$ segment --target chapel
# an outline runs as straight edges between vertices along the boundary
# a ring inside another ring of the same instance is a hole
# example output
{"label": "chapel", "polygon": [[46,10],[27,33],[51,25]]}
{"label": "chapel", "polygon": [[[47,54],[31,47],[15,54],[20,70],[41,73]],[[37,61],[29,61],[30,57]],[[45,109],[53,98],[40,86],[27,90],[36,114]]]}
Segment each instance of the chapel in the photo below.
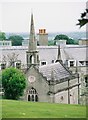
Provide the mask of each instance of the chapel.
{"label": "chapel", "polygon": [[[35,35],[35,30],[34,25],[33,14],[32,12],[31,17],[30,32],[30,36],[29,40],[28,49],[26,52],[26,54],[27,68],[25,72],[27,80],[27,85],[22,98],[23,100],[37,102],[43,102],[58,103],[75,104],[79,104],[80,88],[81,87],[80,80],[79,76],[77,72],[73,74],[71,71],[69,71],[63,63],[63,62],[61,59],[60,47],[58,44],[58,53],[56,57],[57,59],[55,63],[48,64],[41,66],[39,64],[40,60],[39,51],[37,48],[37,41]],[[49,54],[48,51],[47,54]]]}

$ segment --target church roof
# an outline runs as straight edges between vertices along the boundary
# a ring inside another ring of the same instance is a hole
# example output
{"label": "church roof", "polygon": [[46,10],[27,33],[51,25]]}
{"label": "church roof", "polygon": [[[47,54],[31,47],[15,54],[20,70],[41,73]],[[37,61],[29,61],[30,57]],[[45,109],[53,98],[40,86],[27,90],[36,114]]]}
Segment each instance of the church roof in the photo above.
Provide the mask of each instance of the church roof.
{"label": "church roof", "polygon": [[43,74],[43,76],[47,78],[47,80],[53,80],[51,79],[56,80],[58,80],[63,79],[69,77],[70,77],[71,74],[61,63],[57,62],[57,63],[45,65],[46,66],[40,66],[39,68],[39,72]]}

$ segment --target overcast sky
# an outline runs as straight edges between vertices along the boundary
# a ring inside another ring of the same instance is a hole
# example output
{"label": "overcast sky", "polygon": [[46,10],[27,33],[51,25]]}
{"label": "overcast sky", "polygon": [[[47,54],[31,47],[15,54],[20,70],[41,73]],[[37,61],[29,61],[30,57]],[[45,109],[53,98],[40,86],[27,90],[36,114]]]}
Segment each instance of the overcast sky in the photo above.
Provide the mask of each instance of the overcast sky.
{"label": "overcast sky", "polygon": [[55,0],[51,2],[50,1],[46,2],[38,2],[40,1],[34,2],[29,2],[26,0],[12,0],[13,2],[10,0],[6,0],[9,2],[5,2],[7,1],[5,0],[1,3],[0,8],[0,14],[2,14],[2,16],[0,16],[0,30],[6,32],[29,32],[30,24],[31,9],[32,9],[34,16],[35,31],[38,32],[38,29],[41,28],[46,28],[47,30],[47,32],[62,32],[81,31],[85,31],[85,27],[84,27],[80,29],[79,30],[79,26],[76,26],[77,23],[79,18],[80,18],[81,13],[86,9],[86,2],[85,0],[81,0],[81,3],[79,0],[73,1],[70,0],[70,2],[65,0],[59,1],[58,2]]}

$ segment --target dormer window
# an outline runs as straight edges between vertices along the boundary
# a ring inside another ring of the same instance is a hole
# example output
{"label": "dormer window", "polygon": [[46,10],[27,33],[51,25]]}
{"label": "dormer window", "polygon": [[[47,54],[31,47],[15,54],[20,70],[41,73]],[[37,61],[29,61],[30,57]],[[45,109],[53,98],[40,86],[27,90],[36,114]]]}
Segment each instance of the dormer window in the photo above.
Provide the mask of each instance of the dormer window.
{"label": "dormer window", "polygon": [[88,66],[88,61],[86,61],[86,66]]}
{"label": "dormer window", "polygon": [[47,61],[41,61],[41,65],[46,65],[47,63]]}
{"label": "dormer window", "polygon": [[20,69],[21,67],[21,63],[16,63],[16,68]]}
{"label": "dormer window", "polygon": [[83,67],[84,64],[84,61],[79,61]]}
{"label": "dormer window", "polygon": [[21,68],[21,61],[17,61],[16,63],[15,61],[15,67],[19,69]]}
{"label": "dormer window", "polygon": [[70,67],[74,66],[74,61],[70,61]]}
{"label": "dormer window", "polygon": [[52,60],[52,63],[55,63],[55,60]]}
{"label": "dormer window", "polygon": [[76,60],[69,60],[68,63],[68,67],[75,67],[76,65]]}
{"label": "dormer window", "polygon": [[1,70],[6,68],[6,63],[1,63]]}
{"label": "dormer window", "polygon": [[81,66],[88,66],[88,61],[79,61],[80,64],[81,62]]}
{"label": "dormer window", "polygon": [[42,64],[40,65],[46,65],[46,61],[44,61],[40,63]]}

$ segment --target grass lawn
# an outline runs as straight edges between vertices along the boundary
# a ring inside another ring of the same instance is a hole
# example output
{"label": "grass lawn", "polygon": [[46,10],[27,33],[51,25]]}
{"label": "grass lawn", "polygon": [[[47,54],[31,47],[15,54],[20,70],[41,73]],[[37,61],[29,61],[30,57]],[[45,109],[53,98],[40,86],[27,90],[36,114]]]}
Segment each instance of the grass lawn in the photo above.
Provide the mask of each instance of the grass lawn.
{"label": "grass lawn", "polygon": [[86,116],[86,108],[85,106],[77,105],[72,105],[62,104],[46,103],[30,102],[22,101],[6,100],[2,100],[2,117],[5,118],[85,118]]}

